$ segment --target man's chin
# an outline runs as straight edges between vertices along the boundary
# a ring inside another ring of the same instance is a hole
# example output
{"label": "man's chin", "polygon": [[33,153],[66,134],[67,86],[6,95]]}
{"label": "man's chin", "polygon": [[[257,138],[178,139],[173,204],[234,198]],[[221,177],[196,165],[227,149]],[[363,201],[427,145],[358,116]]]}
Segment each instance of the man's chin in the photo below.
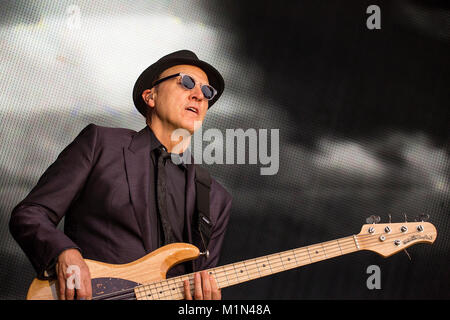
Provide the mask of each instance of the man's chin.
{"label": "man's chin", "polygon": [[202,121],[185,121],[187,122],[183,123],[182,128],[188,131],[192,136],[194,133],[194,132],[201,128],[202,124]]}

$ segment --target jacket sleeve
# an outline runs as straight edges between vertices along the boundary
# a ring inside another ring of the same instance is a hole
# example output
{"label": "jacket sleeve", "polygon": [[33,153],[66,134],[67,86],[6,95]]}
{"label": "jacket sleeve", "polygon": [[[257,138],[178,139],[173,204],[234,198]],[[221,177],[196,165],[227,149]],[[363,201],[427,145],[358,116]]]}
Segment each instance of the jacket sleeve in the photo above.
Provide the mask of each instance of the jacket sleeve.
{"label": "jacket sleeve", "polygon": [[93,124],[88,124],[80,133],[59,155],[54,163],[45,171],[29,194],[13,209],[9,224],[10,232],[29,259],[37,273],[38,278],[45,279],[45,271],[52,265],[59,254],[67,248],[76,248],[81,251],[73,241],[57,228],[58,224],[82,190],[92,167],[94,153],[97,137],[97,127]]}

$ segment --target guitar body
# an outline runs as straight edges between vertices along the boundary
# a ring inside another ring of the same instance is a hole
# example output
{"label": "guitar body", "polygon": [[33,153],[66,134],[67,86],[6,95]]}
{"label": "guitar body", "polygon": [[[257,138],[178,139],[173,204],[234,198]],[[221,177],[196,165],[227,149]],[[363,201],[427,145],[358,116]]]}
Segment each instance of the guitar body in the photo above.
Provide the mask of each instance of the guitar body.
{"label": "guitar body", "polygon": [[[173,243],[160,248],[135,261],[125,264],[109,264],[87,259],[85,261],[90,270],[92,286],[92,297],[108,294],[128,289],[131,289],[141,284],[146,284],[165,279],[168,270],[174,266],[180,263],[197,258],[200,253],[197,247],[184,243]],[[27,300],[58,300],[58,280],[40,280],[35,278],[29,288],[27,296]]]}

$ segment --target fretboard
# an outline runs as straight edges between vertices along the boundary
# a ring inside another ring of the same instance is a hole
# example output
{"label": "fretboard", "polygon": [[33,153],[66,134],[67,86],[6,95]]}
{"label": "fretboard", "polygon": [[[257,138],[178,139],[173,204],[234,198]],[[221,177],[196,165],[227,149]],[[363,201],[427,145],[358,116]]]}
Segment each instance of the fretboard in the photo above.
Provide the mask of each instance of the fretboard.
{"label": "fretboard", "polygon": [[[223,288],[270,275],[328,259],[358,251],[359,247],[357,236],[353,235],[348,237],[338,239],[317,244],[281,252],[209,269],[207,271],[215,277],[219,288]],[[193,288],[194,278],[194,273],[184,275],[138,286],[134,289],[137,300],[179,300],[184,299],[184,280],[189,280],[191,288]]]}

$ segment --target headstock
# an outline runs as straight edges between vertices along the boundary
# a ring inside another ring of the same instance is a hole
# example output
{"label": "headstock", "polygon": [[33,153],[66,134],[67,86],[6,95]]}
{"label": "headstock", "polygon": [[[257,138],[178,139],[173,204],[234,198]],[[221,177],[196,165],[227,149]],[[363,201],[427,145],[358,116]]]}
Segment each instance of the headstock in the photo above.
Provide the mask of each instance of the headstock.
{"label": "headstock", "polygon": [[377,224],[375,223],[363,225],[361,231],[356,237],[359,249],[373,251],[385,257],[388,257],[417,243],[432,243],[436,240],[437,233],[436,229],[432,223],[420,221],[422,222],[409,222],[397,223]]}

